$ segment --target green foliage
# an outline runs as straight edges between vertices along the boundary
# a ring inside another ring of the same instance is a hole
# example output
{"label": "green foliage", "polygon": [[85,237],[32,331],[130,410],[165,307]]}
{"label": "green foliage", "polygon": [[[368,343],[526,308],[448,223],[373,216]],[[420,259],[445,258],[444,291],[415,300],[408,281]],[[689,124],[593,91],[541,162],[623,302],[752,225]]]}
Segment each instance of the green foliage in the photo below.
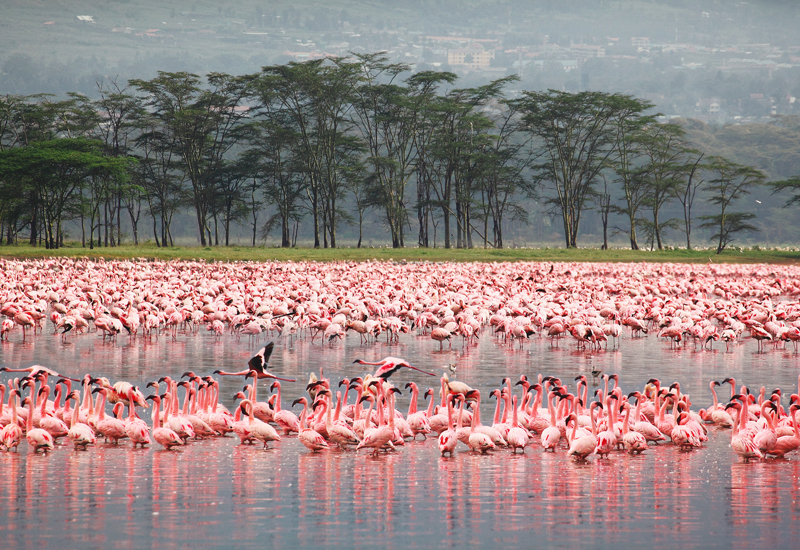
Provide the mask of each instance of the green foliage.
{"label": "green foliage", "polygon": [[[525,130],[533,137],[535,149],[531,166],[534,171],[533,177],[548,193],[545,200],[562,219],[566,246],[575,248],[582,214],[587,202],[595,193],[594,186],[602,170],[614,164],[615,153],[617,161],[622,158],[620,144],[627,139],[619,128],[635,128],[644,111],[652,107],[650,103],[627,95],[590,92],[571,93],[550,90],[546,92],[525,92],[521,109]],[[629,166],[623,166],[623,171],[630,170]]]}

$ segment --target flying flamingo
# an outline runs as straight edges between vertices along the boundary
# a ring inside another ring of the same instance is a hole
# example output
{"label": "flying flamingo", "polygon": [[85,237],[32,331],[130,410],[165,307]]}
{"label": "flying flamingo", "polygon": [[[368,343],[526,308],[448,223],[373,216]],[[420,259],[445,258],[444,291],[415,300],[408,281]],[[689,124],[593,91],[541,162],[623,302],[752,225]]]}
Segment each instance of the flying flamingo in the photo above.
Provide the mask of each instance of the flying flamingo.
{"label": "flying flamingo", "polygon": [[432,373],[429,373],[411,365],[405,359],[394,357],[387,357],[377,362],[367,362],[358,358],[352,363],[357,364],[379,366],[372,377],[376,378],[381,378],[386,380],[401,368],[409,368],[431,376],[436,376]]}
{"label": "flying flamingo", "polygon": [[[258,379],[273,379],[292,382],[297,381],[294,379],[282,378],[265,371],[274,348],[274,342],[270,342],[256,353],[248,362],[248,369],[237,372],[227,372],[220,370],[215,370],[214,374],[229,376],[243,376],[253,371]],[[188,373],[184,373],[185,377]]]}

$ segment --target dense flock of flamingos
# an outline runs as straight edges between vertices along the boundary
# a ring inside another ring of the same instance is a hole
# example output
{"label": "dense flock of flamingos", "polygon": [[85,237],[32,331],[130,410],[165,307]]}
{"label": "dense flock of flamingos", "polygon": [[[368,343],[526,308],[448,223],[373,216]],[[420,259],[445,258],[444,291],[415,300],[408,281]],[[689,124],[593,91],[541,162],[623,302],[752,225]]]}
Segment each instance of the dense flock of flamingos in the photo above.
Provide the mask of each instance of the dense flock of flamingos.
{"label": "dense flock of flamingos", "polygon": [[[403,333],[427,334],[441,346],[468,345],[476,338],[491,338],[500,345],[524,347],[529,338],[551,338],[551,345],[573,345],[586,349],[618,345],[618,338],[653,333],[675,346],[756,345],[760,352],[797,345],[800,335],[800,271],[782,266],[594,264],[483,264],[376,262],[354,263],[224,263],[55,260],[0,260],[0,307],[3,340],[50,337],[75,338],[82,332],[104,339],[168,339],[205,328],[219,338],[228,331],[265,341],[271,337],[320,339],[322,347],[335,346],[353,330],[364,343],[379,339],[398,340]],[[800,447],[800,432],[796,418],[800,398],[789,390],[753,391],[729,378],[709,382],[712,405],[696,411],[678,382],[664,385],[654,377],[639,391],[623,392],[618,375],[598,375],[591,393],[586,376],[567,381],[550,376],[506,378],[487,395],[445,374],[434,388],[423,388],[427,405],[418,406],[421,388],[401,378],[410,370],[434,376],[397,357],[355,363],[377,367],[374,373],[339,381],[313,375],[306,386],[268,372],[273,343],[268,344],[236,372],[185,373],[177,381],[155,372],[145,388],[88,374],[74,379],[45,366],[0,369],[13,377],[0,386],[0,449],[15,452],[24,440],[30,452],[49,452],[65,437],[77,450],[100,444],[159,445],[169,450],[232,433],[244,444],[275,445],[293,435],[312,452],[334,448],[393,452],[409,440],[435,439],[443,457],[462,445],[474,452],[524,452],[530,447],[579,459],[619,452],[638,454],[668,443],[690,452],[709,439],[709,425],[731,429],[730,446],[744,461],[784,456]],[[247,386],[235,395],[234,413],[221,403],[217,376],[241,376]],[[483,424],[480,411],[491,396],[496,400],[492,422]],[[411,402],[405,415],[396,408],[396,395],[410,390]],[[282,383],[302,395],[288,407],[282,400]],[[271,394],[266,401],[258,400],[259,380],[267,380]],[[730,385],[729,400],[718,401],[716,387]]]}

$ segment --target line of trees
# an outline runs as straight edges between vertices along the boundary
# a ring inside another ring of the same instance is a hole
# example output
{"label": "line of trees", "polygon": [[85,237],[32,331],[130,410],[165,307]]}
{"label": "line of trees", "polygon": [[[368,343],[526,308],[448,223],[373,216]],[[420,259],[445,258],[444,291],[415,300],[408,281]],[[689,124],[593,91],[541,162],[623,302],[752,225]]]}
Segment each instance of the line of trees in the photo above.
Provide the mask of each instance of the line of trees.
{"label": "line of trees", "polygon": [[[709,158],[688,143],[681,125],[657,123],[652,103],[627,95],[596,92],[523,92],[510,98],[507,89],[516,77],[503,78],[475,88],[458,88],[453,73],[428,71],[411,74],[408,65],[390,62],[382,52],[264,67],[260,73],[238,76],[215,72],[203,78],[186,72],[161,72],[152,80],[132,80],[123,86],[114,81],[98,82],[98,100],[75,94],[61,101],[45,95],[0,97],[0,233],[9,244],[26,232],[31,243],[53,248],[62,246],[65,220],[78,222],[83,246],[115,246],[122,240],[121,219],[127,216],[134,244],[139,243],[143,219],[152,220],[151,235],[158,246],[173,245],[172,224],[177,212],[192,210],[201,246],[229,244],[233,225],[247,225],[253,242],[279,229],[282,247],[294,246],[301,221],[311,219],[315,247],[337,247],[337,230],[344,224],[358,224],[360,247],[366,213],[374,212],[388,230],[393,247],[405,247],[415,218],[419,246],[503,247],[503,233],[510,223],[524,223],[528,214],[518,203],[523,196],[541,201],[562,224],[566,247],[576,247],[582,218],[591,207],[600,213],[607,248],[609,232],[626,234],[635,250],[644,242],[661,249],[665,228],[681,228],[690,249],[695,198],[705,196],[719,214],[702,216],[700,227],[711,229],[719,253],[741,232],[754,230],[751,213],[735,211],[737,201],[765,179],[763,173],[719,157]],[[680,201],[685,219],[663,219],[666,204]],[[622,193],[612,197],[609,182]]]}

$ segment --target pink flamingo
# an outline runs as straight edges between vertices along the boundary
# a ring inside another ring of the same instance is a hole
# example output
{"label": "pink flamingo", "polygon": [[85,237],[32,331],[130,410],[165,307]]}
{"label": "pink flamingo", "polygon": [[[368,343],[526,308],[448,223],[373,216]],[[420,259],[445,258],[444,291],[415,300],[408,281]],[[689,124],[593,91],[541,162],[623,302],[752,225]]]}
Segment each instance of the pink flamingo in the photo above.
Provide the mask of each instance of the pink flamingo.
{"label": "pink flamingo", "polygon": [[567,453],[568,456],[574,457],[578,460],[585,460],[587,456],[594,452],[597,446],[597,430],[594,418],[594,408],[600,405],[594,401],[590,407],[591,433],[577,436],[577,426],[578,424],[577,417],[573,412],[570,416],[567,423],[572,422],[573,424],[570,447]]}
{"label": "pink flamingo", "polygon": [[270,425],[255,418],[254,413],[254,407],[253,402],[248,399],[242,399],[240,403],[240,407],[245,408],[248,414],[248,428],[251,436],[263,443],[264,449],[269,449],[268,445],[270,441],[281,441],[281,438],[277,431]]}
{"label": "pink flamingo", "polygon": [[97,430],[107,441],[110,440],[113,444],[117,445],[120,439],[127,437],[124,422],[114,417],[107,417],[104,410],[108,392],[108,388],[94,388],[93,393],[101,393],[101,401],[98,409]]}
{"label": "pink flamingo", "polygon": [[451,348],[452,347],[452,343],[451,339],[452,335],[450,332],[445,329],[440,327],[435,327],[431,332],[431,338],[439,342],[440,344],[440,351],[443,350],[443,344],[444,340],[447,340]]}
{"label": "pink flamingo", "polygon": [[79,422],[78,418],[80,397],[80,392],[76,390],[67,398],[75,400],[75,404],[68,434],[69,439],[72,441],[75,449],[81,448],[85,451],[88,445],[96,445],[96,438],[94,432],[91,427],[84,423]]}
{"label": "pink flamingo", "polygon": [[[385,401],[385,397],[383,394],[382,380],[381,378],[378,387],[377,405],[378,415],[378,426],[374,428],[365,428],[362,440],[355,449],[358,450],[367,447],[374,449],[373,456],[377,456],[381,448],[387,445],[391,448],[395,448],[392,442],[394,435],[394,430],[385,421],[384,415]],[[372,410],[372,401],[367,416],[367,422],[369,422],[369,411]],[[364,397],[373,400],[371,396]]]}
{"label": "pink flamingo", "polygon": [[447,409],[448,427],[439,434],[438,441],[438,447],[441,454],[443,457],[448,452],[451,458],[458,442],[458,439],[455,432],[455,427],[453,423],[453,408],[452,403],[454,396],[450,395],[447,400]]}
{"label": "pink flamingo", "polygon": [[528,443],[529,439],[527,431],[520,427],[518,420],[517,397],[515,394],[512,398],[512,427],[510,428],[506,439],[514,454],[516,454],[516,449],[521,449],[524,455],[525,448]]}
{"label": "pink flamingo", "polygon": [[479,390],[473,390],[465,397],[470,397],[474,394],[477,398],[475,407],[476,409],[472,417],[472,421],[469,434],[468,445],[473,451],[479,451],[483,454],[490,450],[496,449],[496,445],[491,437],[485,433],[476,430],[479,421],[480,403],[480,394]]}
{"label": "pink flamingo", "polygon": [[557,445],[561,437],[561,431],[558,427],[556,421],[556,408],[552,401],[554,397],[560,395],[556,392],[550,392],[548,399],[548,407],[550,414],[550,425],[541,432],[540,442],[545,451],[550,450],[554,452]]}
{"label": "pink flamingo", "polygon": [[[322,405],[324,408],[325,421],[326,429],[329,439],[343,450],[349,445],[358,445],[360,440],[355,432],[343,421],[333,421],[331,407],[331,391],[326,389],[318,392],[318,399],[322,396]],[[337,391],[337,398],[341,395]],[[339,403],[342,401],[336,399]]]}
{"label": "pink flamingo", "polygon": [[299,433],[301,425],[297,416],[289,410],[285,410],[281,408],[281,383],[276,381],[272,385],[269,390],[273,391],[277,387],[277,395],[273,417],[274,422],[278,424],[286,436],[292,432]]}
{"label": "pink flamingo", "polygon": [[305,396],[294,401],[292,405],[299,403],[303,404],[303,410],[299,418],[300,430],[298,434],[298,438],[303,445],[313,452],[328,448],[328,446],[322,435],[306,425],[306,419],[308,404],[308,402]]}
{"label": "pink flamingo", "polygon": [[794,403],[789,409],[794,434],[790,436],[782,436],[778,438],[775,444],[767,453],[767,454],[782,458],[787,454],[800,448],[800,429],[797,422],[796,413],[800,406]]}
{"label": "pink flamingo", "polygon": [[737,454],[743,458],[745,462],[749,462],[750,459],[755,457],[759,458],[763,458],[763,454],[758,448],[751,438],[744,435],[740,434],[740,430],[745,427],[747,415],[743,410],[743,405],[735,402],[727,405],[728,408],[735,408],[739,413],[739,420],[733,427],[731,442],[731,446]]}
{"label": "pink flamingo", "polygon": [[28,412],[26,426],[26,438],[29,444],[37,454],[41,450],[44,452],[55,449],[52,436],[44,429],[33,427],[33,406],[34,402],[32,389],[31,394],[27,399],[28,407]]}
{"label": "pink flamingo", "polygon": [[372,377],[376,378],[381,378],[386,380],[401,368],[409,368],[431,376],[435,376],[434,374],[422,370],[409,364],[406,360],[395,357],[387,357],[377,362],[367,362],[358,358],[352,363],[357,364],[379,366]]}
{"label": "pink flamingo", "polygon": [[622,430],[623,436],[623,444],[630,454],[640,454],[646,450],[648,446],[645,436],[635,431],[629,430],[629,422],[630,410],[631,408],[629,403],[625,403],[623,406],[625,409],[625,417],[624,417]]}
{"label": "pink flamingo", "polygon": [[[161,397],[157,395],[151,395],[146,397],[147,400],[154,400],[155,407],[152,413],[153,427],[153,439],[168,451],[174,448],[185,444],[176,432],[169,428],[162,426],[160,414],[161,401]],[[165,397],[168,401],[170,395],[167,391]],[[165,406],[165,411],[169,406],[169,402]]]}
{"label": "pink flamingo", "polygon": [[11,421],[0,430],[0,440],[7,451],[17,449],[22,437],[22,430],[20,426],[17,412],[19,396],[19,391],[15,389],[11,389],[9,393],[9,405],[11,409]]}
{"label": "pink flamingo", "polygon": [[146,423],[137,417],[135,413],[135,405],[133,387],[128,389],[128,399],[129,415],[126,424],[126,433],[128,437],[133,443],[135,449],[138,444],[143,448],[147,445],[151,444],[150,433],[149,428]]}

